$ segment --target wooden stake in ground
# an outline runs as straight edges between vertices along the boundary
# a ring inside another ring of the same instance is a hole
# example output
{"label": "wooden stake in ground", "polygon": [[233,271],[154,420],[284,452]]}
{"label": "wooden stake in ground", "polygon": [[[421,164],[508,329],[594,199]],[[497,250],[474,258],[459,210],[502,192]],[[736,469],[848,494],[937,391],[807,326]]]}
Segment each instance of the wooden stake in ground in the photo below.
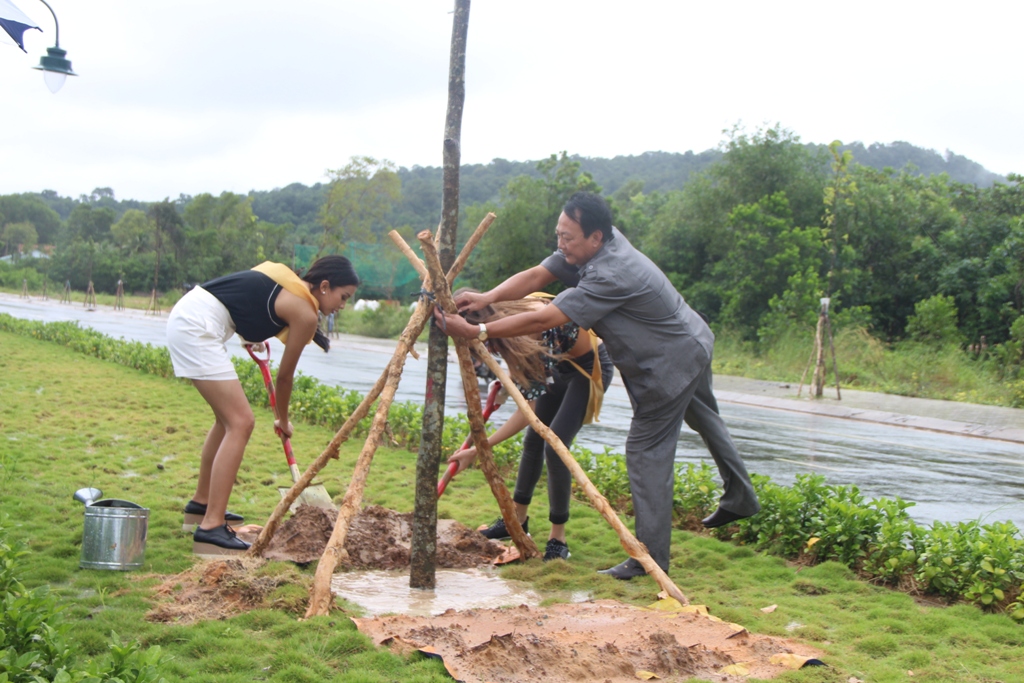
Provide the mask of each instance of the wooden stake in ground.
{"label": "wooden stake in ground", "polygon": [[88,310],[95,310],[96,306],[96,300],[93,282],[90,280],[85,294],[84,305]]}
{"label": "wooden stake in ground", "polygon": [[816,329],[814,348],[806,368],[802,375],[797,394],[798,398],[801,394],[804,380],[812,362],[815,368],[812,378],[813,393],[815,397],[822,398],[827,373],[825,357],[824,339],[827,334],[832,357],[834,374],[837,392],[837,400],[841,400],[841,392],[835,352],[830,322],[829,311],[830,298],[824,297],[819,300],[821,305]]}
{"label": "wooden stake in ground", "polygon": [[158,305],[157,296],[157,290],[154,288],[151,292],[151,296],[145,313],[148,315],[150,314],[155,315],[160,315],[160,310]]}
{"label": "wooden stake in ground", "polygon": [[65,285],[60,302],[71,304],[71,290],[70,281],[68,280]]}
{"label": "wooden stake in ground", "polygon": [[[458,338],[454,340],[458,357],[472,435],[482,470],[497,501],[508,531],[522,558],[526,560],[540,555],[532,539],[527,535],[518,521],[513,500],[495,464],[484,426],[477,378],[474,371],[467,340]],[[432,290],[442,310],[451,313],[457,312],[447,281],[441,277],[441,266],[429,231],[423,231],[417,235],[421,245],[428,270],[431,274],[431,281],[441,283]]]}
{"label": "wooden stake in ground", "polygon": [[115,310],[125,310],[124,293],[123,281],[119,278],[117,285],[115,296]]}

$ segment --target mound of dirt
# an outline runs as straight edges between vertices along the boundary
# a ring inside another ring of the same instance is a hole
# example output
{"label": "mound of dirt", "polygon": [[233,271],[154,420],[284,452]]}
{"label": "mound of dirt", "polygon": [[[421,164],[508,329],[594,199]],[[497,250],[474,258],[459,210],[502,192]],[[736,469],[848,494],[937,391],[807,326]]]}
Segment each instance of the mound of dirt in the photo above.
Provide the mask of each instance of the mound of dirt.
{"label": "mound of dirt", "polygon": [[695,677],[719,681],[744,680],[746,676],[770,679],[788,669],[778,655],[797,655],[798,664],[819,655],[814,649],[785,640],[751,634],[744,629],[698,612],[664,613],[607,600],[576,604],[560,604],[539,608],[523,606],[512,609],[453,611],[430,617],[391,616],[369,619],[353,619],[359,629],[379,644],[402,650],[417,649],[442,658],[452,677],[465,682],[513,683],[580,680],[622,683],[656,677]]}
{"label": "mound of dirt", "polygon": [[199,621],[221,619],[266,605],[267,598],[281,585],[311,585],[311,580],[297,572],[278,572],[273,576],[262,576],[258,570],[267,562],[258,558],[239,557],[230,559],[201,563],[182,573],[169,578],[155,588],[155,594],[167,599],[147,614],[146,619],[157,622],[194,623]]}
{"label": "mound of dirt", "polygon": [[[410,556],[412,513],[401,513],[378,506],[368,506],[353,518],[346,537],[345,548],[348,556],[339,566],[349,569],[400,569],[409,566]],[[337,511],[303,505],[278,529],[263,555],[266,559],[289,561],[301,564],[312,562],[320,558],[332,534],[337,517]],[[442,519],[437,522],[437,567],[454,569],[478,567],[492,564],[506,549],[502,544],[485,538],[479,533],[456,521]]]}

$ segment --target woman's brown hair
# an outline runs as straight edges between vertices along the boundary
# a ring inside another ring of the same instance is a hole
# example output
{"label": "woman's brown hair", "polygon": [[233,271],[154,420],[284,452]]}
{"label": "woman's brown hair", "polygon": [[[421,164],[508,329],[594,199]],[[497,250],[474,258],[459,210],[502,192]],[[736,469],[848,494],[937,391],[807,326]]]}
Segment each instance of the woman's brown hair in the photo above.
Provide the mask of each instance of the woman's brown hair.
{"label": "woman's brown hair", "polygon": [[[508,367],[509,374],[514,381],[524,389],[534,383],[543,383],[546,378],[544,356],[557,358],[561,357],[551,353],[547,346],[540,338],[532,336],[519,336],[515,337],[489,339],[484,343],[492,353],[500,356]],[[535,298],[526,298],[511,301],[497,302],[482,309],[465,315],[467,321],[474,324],[487,323],[521,313],[534,311],[547,304],[542,300]]]}

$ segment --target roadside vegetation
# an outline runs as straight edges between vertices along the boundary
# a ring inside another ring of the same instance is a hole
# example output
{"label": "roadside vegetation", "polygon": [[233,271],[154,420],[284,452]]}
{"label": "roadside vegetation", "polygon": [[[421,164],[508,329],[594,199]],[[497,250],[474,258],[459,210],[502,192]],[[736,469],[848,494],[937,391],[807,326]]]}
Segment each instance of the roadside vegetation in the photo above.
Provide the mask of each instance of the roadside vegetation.
{"label": "roadside vegetation", "polygon": [[[110,670],[115,665],[112,632],[144,664],[170,681],[449,681],[438,663],[375,649],[345,617],[360,614],[357,606],[345,604],[333,615],[299,622],[313,570],[273,563],[262,571],[292,577],[252,611],[236,617],[189,626],[148,622],[144,615],[163,599],[154,588],[193,565],[188,535],[180,532],[180,511],[194,487],[198,452],[210,418],[205,404],[186,383],[160,377],[161,361],[139,359],[162,349],[133,348],[134,366],[154,368],[154,375],[102,360],[118,342],[50,326],[2,317],[0,389],[5,398],[0,411],[0,503],[6,547],[24,547],[12,570],[26,591],[46,587],[63,610],[49,621],[61,629],[76,666]],[[856,495],[807,479],[791,489],[757,480],[766,510],[754,523],[721,532],[723,537],[738,535],[739,545],[679,528],[674,533],[671,575],[692,601],[710,606],[711,613],[760,633],[799,638],[824,650],[830,669],[787,673],[782,680],[843,682],[852,676],[868,681],[904,681],[909,669],[922,681],[1013,681],[1017,673],[1024,631],[1005,611],[1010,589],[986,608],[918,583],[918,597],[886,587],[908,580],[908,525],[893,501],[887,511],[854,505]],[[502,569],[504,577],[528,581],[556,602],[579,590],[640,605],[652,603],[657,586],[647,578],[627,583],[593,575],[623,553],[613,532],[593,509],[577,500],[572,506],[572,557],[568,563],[531,562]],[[71,494],[82,486],[97,486],[108,496],[132,500],[151,509],[145,568],[129,573],[79,570],[83,511]],[[256,409],[257,426],[239,477],[232,506],[252,521],[268,515],[288,474],[267,410]],[[378,450],[364,501],[404,512],[411,510],[416,455],[405,447]],[[957,581],[986,567],[973,553],[1019,548],[980,529],[975,536],[944,528],[942,546],[927,551],[945,576]],[[473,525],[493,519],[497,508],[478,470],[462,473],[439,504],[439,515]],[[708,467],[682,471],[677,488],[680,527],[687,527],[713,504],[715,493]],[[625,500],[620,458],[598,455],[590,473],[617,505]],[[342,494],[362,440],[354,438],[321,477],[333,495]],[[294,437],[298,460],[308,462],[332,437],[334,428],[306,423]],[[323,403],[356,400],[350,393],[318,387],[308,378],[304,382],[305,416],[314,417]],[[396,438],[409,442],[419,426],[415,405],[396,406],[392,422]],[[870,549],[865,523],[880,516],[890,547]],[[265,393],[255,372],[245,376],[246,388],[258,406]],[[861,579],[869,559],[887,567],[873,582]],[[44,341],[55,329],[67,340],[81,335],[76,348]],[[543,534],[545,495],[536,498],[537,534]],[[452,419],[451,443],[463,438],[465,423]],[[843,534],[830,534],[818,522],[846,525]],[[515,454],[501,458],[511,476]],[[775,604],[779,607],[769,615],[760,609]],[[780,551],[792,561],[760,550]]]}

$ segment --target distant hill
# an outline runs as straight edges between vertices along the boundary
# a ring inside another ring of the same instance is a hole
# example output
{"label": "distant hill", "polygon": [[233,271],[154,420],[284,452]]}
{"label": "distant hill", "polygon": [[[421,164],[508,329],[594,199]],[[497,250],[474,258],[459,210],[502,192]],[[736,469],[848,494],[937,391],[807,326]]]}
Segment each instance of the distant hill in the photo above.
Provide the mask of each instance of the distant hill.
{"label": "distant hill", "polygon": [[[722,158],[722,152],[714,148],[698,153],[645,152],[639,155],[593,158],[573,156],[583,170],[591,174],[604,193],[611,194],[630,181],[640,181],[645,193],[680,190],[693,174],[701,171]],[[897,170],[912,167],[915,173],[926,175],[946,173],[955,181],[987,187],[997,182],[1005,182],[1005,178],[964,157],[948,151],[944,154],[899,141],[887,144],[876,143],[866,146],[858,141],[842,148],[853,153],[855,162],[879,169],[888,167]],[[317,215],[328,187],[321,182],[308,187],[299,182],[280,188],[250,192],[254,213],[262,220],[277,224],[291,223],[299,234],[317,232]],[[441,213],[442,168],[414,166],[397,170],[402,183],[402,201],[389,218],[389,224],[396,226],[410,225],[414,230],[435,228]],[[462,167],[460,200],[463,206],[498,200],[502,188],[512,179],[521,175],[539,177],[535,161],[518,162],[496,159],[487,164],[468,164]],[[110,206],[121,214],[128,208],[145,208],[141,203],[133,200],[115,201],[110,188],[99,188],[91,195],[74,199],[62,197],[49,190],[38,195],[65,220],[76,203]],[[822,145],[808,144],[817,150]]]}

